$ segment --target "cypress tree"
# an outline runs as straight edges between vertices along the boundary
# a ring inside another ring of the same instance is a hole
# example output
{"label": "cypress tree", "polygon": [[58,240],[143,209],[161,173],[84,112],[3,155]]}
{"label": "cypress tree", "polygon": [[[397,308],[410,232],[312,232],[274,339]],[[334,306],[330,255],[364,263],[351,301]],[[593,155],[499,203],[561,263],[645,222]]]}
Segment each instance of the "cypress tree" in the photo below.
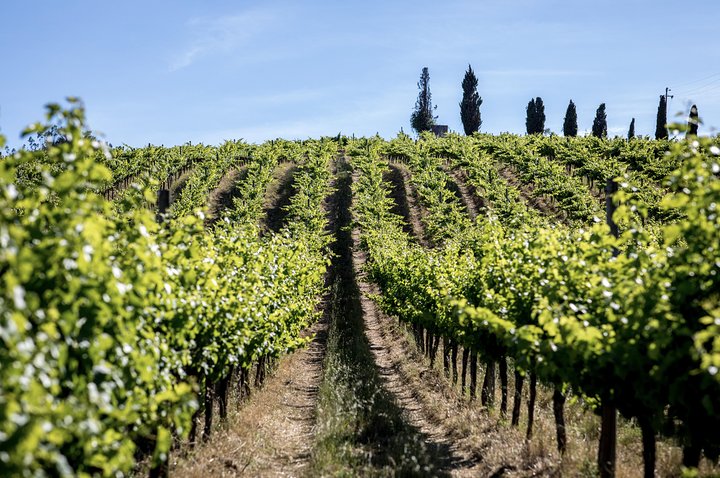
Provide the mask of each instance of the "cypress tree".
{"label": "cypress tree", "polygon": [[601,103],[597,110],[595,118],[593,122],[592,131],[593,136],[600,138],[607,137],[607,121],[605,109],[606,108],[605,103]]}
{"label": "cypress tree", "polygon": [[543,100],[539,96],[535,100],[536,116],[535,129],[535,133],[542,134],[544,133],[546,116],[545,116]]}
{"label": "cypress tree", "polygon": [[668,139],[668,132],[666,127],[667,121],[667,106],[666,99],[665,95],[661,95],[657,113],[656,130],[655,135],[656,139]]}
{"label": "cypress tree", "polygon": [[693,104],[691,108],[688,123],[688,130],[686,134],[686,137],[690,135],[697,136],[698,129],[699,123],[699,118],[697,106]]}
{"label": "cypress tree", "polygon": [[527,112],[526,119],[526,128],[527,134],[542,134],[544,131],[545,119],[544,106],[542,98],[538,97],[529,101],[526,111]]}
{"label": "cypress tree", "polygon": [[630,140],[634,138],[635,136],[635,118],[632,118],[629,128],[628,133],[628,140]]}
{"label": "cypress tree", "polygon": [[482,103],[482,99],[477,92],[478,81],[470,65],[469,65],[462,82],[463,95],[461,103],[459,104],[461,117],[465,133],[468,136],[479,130],[482,123],[480,109]]}
{"label": "cypress tree", "polygon": [[411,116],[411,125],[414,130],[419,133],[426,131],[430,131],[435,123],[436,117],[433,116],[433,108],[431,100],[431,95],[429,87],[429,71],[427,67],[423,67],[420,79],[418,83],[419,92],[414,111]]}
{"label": "cypress tree", "polygon": [[531,99],[526,109],[526,128],[527,134],[533,134],[535,131],[535,126],[537,122],[536,118],[537,114],[536,108],[535,99]]}
{"label": "cypress tree", "polygon": [[571,99],[567,108],[564,120],[563,131],[564,136],[569,137],[576,137],[578,132],[576,107],[573,101]]}

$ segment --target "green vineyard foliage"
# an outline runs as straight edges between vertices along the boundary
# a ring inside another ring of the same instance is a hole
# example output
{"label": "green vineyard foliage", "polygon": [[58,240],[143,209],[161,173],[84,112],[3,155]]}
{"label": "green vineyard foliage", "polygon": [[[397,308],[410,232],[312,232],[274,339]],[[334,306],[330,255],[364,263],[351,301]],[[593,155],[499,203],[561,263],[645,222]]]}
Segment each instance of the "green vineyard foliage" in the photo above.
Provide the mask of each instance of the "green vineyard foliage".
{"label": "green vineyard foliage", "polygon": [[[604,222],[599,220],[600,206],[580,184],[545,160],[522,153],[528,142],[544,139],[476,135],[470,138],[421,138],[416,145],[403,136],[386,144],[379,140],[349,145],[358,179],[355,186],[356,212],[370,260],[370,274],[384,292],[378,299],[385,312],[474,350],[490,362],[511,358],[518,369],[538,376],[542,381],[612,406],[628,417],[634,417],[658,431],[670,422],[684,445],[702,448],[710,456],[716,456],[720,445],[720,415],[716,398],[720,395],[720,339],[718,335],[720,293],[718,252],[720,228],[716,205],[720,204],[720,151],[712,138],[669,143],[664,161],[678,166],[662,184],[666,194],[653,205],[674,219],[647,225],[648,198],[625,186],[613,197],[618,206],[613,219],[623,226],[620,238],[613,237]],[[427,212],[424,218],[426,233],[435,240],[436,247],[424,250],[402,231],[399,218],[390,214],[391,202],[381,176],[388,166],[383,156],[402,157],[412,169],[412,181]],[[565,207],[577,212],[569,227],[521,209],[508,208],[503,198],[518,197],[495,173],[487,155],[514,165]],[[449,178],[442,164],[446,160],[464,167],[471,181],[489,199],[487,209],[474,223],[459,213],[462,204],[448,191]],[[622,181],[625,169],[614,169],[608,174]],[[551,174],[538,173],[542,162]]]}
{"label": "green vineyard foliage", "polygon": [[[0,297],[0,471],[3,476],[114,476],[132,471],[136,457],[148,452],[156,465],[167,460],[173,437],[186,437],[205,390],[237,368],[247,368],[260,358],[274,358],[308,342],[299,333],[316,319],[328,253],[323,205],[329,177],[329,162],[337,147],[331,142],[292,146],[308,158],[300,168],[307,177],[291,207],[303,227],[289,227],[284,233],[259,238],[257,223],[262,210],[252,205],[240,219],[230,212],[210,230],[204,228],[201,209],[207,194],[237,154],[224,154],[203,186],[188,185],[197,191],[177,206],[170,222],[159,225],[144,204],[155,202],[152,184],[139,180],[133,187],[139,195],[123,199],[132,207],[117,207],[95,192],[112,182],[113,174],[99,157],[113,157],[106,145],[83,137],[84,111],[80,103],[72,99],[69,110],[50,105],[46,125],[34,125],[28,133],[41,131],[55,123],[67,141],[36,151],[22,150],[0,161],[1,214],[0,225],[2,286]],[[243,197],[258,199],[268,182],[267,175],[282,152],[270,153],[251,168],[253,177],[266,177],[248,184]],[[36,170],[32,181],[18,180],[18,172]]]}

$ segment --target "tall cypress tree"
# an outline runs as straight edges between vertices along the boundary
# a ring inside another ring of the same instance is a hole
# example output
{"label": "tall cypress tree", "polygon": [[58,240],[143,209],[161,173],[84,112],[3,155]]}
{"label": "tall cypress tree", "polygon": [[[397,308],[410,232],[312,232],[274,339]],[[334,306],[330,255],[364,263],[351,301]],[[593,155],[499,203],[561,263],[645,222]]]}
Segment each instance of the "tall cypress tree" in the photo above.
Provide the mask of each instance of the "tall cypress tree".
{"label": "tall cypress tree", "polygon": [[632,118],[629,128],[628,133],[628,140],[630,140],[634,138],[635,136],[635,118]]}
{"label": "tall cypress tree", "polygon": [[430,131],[435,123],[436,117],[433,116],[433,108],[431,100],[431,95],[429,87],[429,70],[425,66],[422,71],[420,79],[418,83],[419,92],[414,111],[411,116],[411,125],[414,130],[419,133],[426,131]]}
{"label": "tall cypress tree", "polygon": [[593,136],[600,138],[607,137],[607,119],[605,111],[606,107],[605,103],[601,103],[597,110],[595,118],[593,122],[592,131]]}
{"label": "tall cypress tree", "polygon": [[699,118],[697,106],[693,104],[691,108],[688,123],[688,130],[685,137],[692,135],[697,136],[699,123]]}
{"label": "tall cypress tree", "polygon": [[661,95],[657,113],[656,130],[655,135],[656,139],[668,139],[668,132],[666,127],[667,121],[667,106],[666,99],[665,95]]}
{"label": "tall cypress tree", "polygon": [[567,108],[564,120],[563,128],[563,132],[564,136],[569,137],[576,137],[578,132],[577,117],[576,107],[573,101],[571,99]]}
{"label": "tall cypress tree", "polygon": [[526,130],[527,134],[531,134],[535,133],[535,131],[537,120],[537,113],[536,108],[535,99],[531,99],[526,109]]}
{"label": "tall cypress tree", "polygon": [[544,133],[546,116],[545,116],[543,100],[539,96],[535,100],[536,116],[535,129],[535,133],[542,134]]}
{"label": "tall cypress tree", "polygon": [[462,100],[460,104],[460,113],[465,133],[468,136],[479,130],[482,123],[480,109],[482,103],[482,99],[477,92],[478,81],[470,65],[468,65],[468,69],[465,74],[462,84],[463,94]]}
{"label": "tall cypress tree", "polygon": [[527,134],[542,134],[544,131],[545,119],[544,106],[542,98],[538,97],[529,101],[526,111],[526,128]]}

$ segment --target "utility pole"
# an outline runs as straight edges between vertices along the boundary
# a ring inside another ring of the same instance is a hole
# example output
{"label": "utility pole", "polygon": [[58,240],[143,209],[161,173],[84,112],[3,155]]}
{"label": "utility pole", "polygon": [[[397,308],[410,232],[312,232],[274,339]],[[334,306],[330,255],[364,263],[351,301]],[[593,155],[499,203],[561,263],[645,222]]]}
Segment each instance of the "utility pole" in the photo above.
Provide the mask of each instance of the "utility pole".
{"label": "utility pole", "polygon": [[[669,95],[668,97],[668,93],[672,90],[668,87],[666,87],[665,90],[666,110],[666,119],[667,117],[667,113],[669,110],[669,98],[674,98],[674,95]],[[668,134],[668,139],[669,137],[669,129],[667,130]]]}

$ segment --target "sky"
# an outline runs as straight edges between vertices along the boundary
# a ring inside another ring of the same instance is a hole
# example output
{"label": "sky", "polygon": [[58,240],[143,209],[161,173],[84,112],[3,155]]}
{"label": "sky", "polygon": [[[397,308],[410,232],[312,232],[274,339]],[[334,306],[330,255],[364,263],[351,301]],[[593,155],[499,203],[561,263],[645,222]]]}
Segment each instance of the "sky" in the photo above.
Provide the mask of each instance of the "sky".
{"label": "sky", "polygon": [[580,131],[589,131],[598,105],[606,102],[609,134],[624,136],[634,116],[638,135],[653,135],[659,97],[670,87],[669,119],[679,112],[683,121],[692,103],[697,103],[702,121],[701,133],[716,134],[720,121],[720,1],[612,0],[601,1],[571,0],[299,1],[143,0],[103,1],[1,0],[0,57],[0,130],[12,148],[22,144],[18,134],[27,125],[43,118],[45,104],[78,95],[85,102],[89,127],[114,145],[181,144],[186,142],[216,144],[230,138],[258,142],[279,137],[292,139],[341,134],[394,136],[402,129],[410,133],[410,118],[418,93],[417,83],[423,66],[429,67],[432,98],[439,123],[462,132],[459,109],[462,76],[470,63],[478,78],[483,131],[524,133],[526,103],[535,96],[544,98],[547,129],[560,134],[569,99],[576,103]]}

